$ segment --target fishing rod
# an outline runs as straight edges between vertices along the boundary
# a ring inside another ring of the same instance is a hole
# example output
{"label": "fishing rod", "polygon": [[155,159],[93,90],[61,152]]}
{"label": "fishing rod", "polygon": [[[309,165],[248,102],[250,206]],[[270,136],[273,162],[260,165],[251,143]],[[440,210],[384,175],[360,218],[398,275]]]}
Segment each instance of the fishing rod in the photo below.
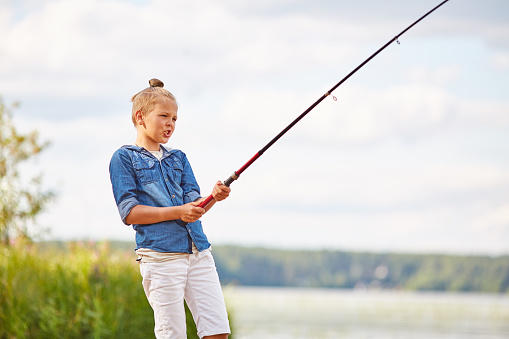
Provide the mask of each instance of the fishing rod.
{"label": "fishing rod", "polygon": [[[295,125],[305,116],[348,79],[367,63],[387,47],[396,41],[399,45],[399,37],[409,30],[414,26],[449,0],[445,0],[420,18],[389,41],[377,51],[369,57],[323,95],[294,120],[275,137],[260,150],[247,162],[238,170],[233,172],[233,173],[229,178],[224,181],[224,185],[229,186],[250,166],[268,149],[275,143]],[[213,200],[213,196],[210,195],[198,205],[203,208]]]}

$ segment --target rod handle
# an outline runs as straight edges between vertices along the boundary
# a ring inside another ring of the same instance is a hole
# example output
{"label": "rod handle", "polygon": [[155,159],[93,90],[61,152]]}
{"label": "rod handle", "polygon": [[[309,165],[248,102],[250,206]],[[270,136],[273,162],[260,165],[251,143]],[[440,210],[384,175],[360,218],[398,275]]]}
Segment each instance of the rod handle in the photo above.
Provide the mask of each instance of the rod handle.
{"label": "rod handle", "polygon": [[[238,179],[238,176],[235,171],[230,177],[226,179],[223,183],[225,186],[229,187],[233,182],[234,181]],[[212,195],[210,195],[198,205],[199,207],[204,208],[214,199]]]}
{"label": "rod handle", "polygon": [[198,207],[205,208],[206,204],[207,206],[213,199],[213,197],[214,196],[210,195],[198,205]]}

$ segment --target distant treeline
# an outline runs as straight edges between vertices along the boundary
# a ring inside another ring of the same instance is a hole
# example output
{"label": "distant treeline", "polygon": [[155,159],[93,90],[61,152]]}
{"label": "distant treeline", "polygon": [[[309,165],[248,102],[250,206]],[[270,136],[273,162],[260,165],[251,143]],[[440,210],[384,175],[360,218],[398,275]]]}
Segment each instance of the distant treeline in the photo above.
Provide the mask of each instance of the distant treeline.
{"label": "distant treeline", "polygon": [[[405,290],[509,293],[509,256],[476,256],[424,254],[361,253],[357,252],[331,251],[278,250],[274,249],[213,245],[213,253],[222,284],[235,284],[249,286],[275,286],[329,288],[401,289]],[[111,248],[131,252],[134,260],[134,244],[130,242],[110,242]],[[45,243],[51,247],[65,247],[65,243]]]}
{"label": "distant treeline", "polygon": [[297,251],[229,246],[213,246],[213,253],[222,283],[243,285],[260,286],[322,287],[329,288],[373,288],[430,291],[445,291],[509,293],[509,256],[492,257],[486,256],[464,256],[454,255],[363,253],[332,251]]}

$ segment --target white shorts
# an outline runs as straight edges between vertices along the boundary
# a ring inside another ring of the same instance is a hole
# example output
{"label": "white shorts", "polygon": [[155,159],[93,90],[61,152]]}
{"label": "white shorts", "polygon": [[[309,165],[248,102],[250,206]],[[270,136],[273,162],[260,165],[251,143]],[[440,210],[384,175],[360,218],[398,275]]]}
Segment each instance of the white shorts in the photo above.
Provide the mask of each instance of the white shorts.
{"label": "white shorts", "polygon": [[224,299],[214,261],[210,249],[187,255],[183,257],[163,262],[140,262],[140,271],[143,278],[143,287],[148,300],[154,312],[156,338],[186,339],[186,324],[184,302],[184,298],[195,320],[199,337],[218,334],[231,333]]}

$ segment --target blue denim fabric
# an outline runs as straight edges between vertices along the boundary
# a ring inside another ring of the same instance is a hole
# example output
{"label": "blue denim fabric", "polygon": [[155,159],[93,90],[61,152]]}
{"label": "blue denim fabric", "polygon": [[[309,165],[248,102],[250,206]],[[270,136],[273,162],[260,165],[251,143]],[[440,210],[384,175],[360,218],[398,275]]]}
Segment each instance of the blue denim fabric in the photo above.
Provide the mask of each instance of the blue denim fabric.
{"label": "blue denim fabric", "polygon": [[[136,146],[123,146],[113,154],[109,168],[114,197],[122,220],[127,226],[126,219],[132,208],[138,204],[157,207],[179,206],[194,201],[200,197],[200,190],[186,156],[182,151],[168,149],[161,147],[164,153],[160,161],[144,148]],[[187,224],[178,219],[151,224],[141,224],[133,225],[136,235],[136,248],[148,248],[159,252],[192,253],[192,241],[200,252],[211,246],[204,233],[200,220]]]}

